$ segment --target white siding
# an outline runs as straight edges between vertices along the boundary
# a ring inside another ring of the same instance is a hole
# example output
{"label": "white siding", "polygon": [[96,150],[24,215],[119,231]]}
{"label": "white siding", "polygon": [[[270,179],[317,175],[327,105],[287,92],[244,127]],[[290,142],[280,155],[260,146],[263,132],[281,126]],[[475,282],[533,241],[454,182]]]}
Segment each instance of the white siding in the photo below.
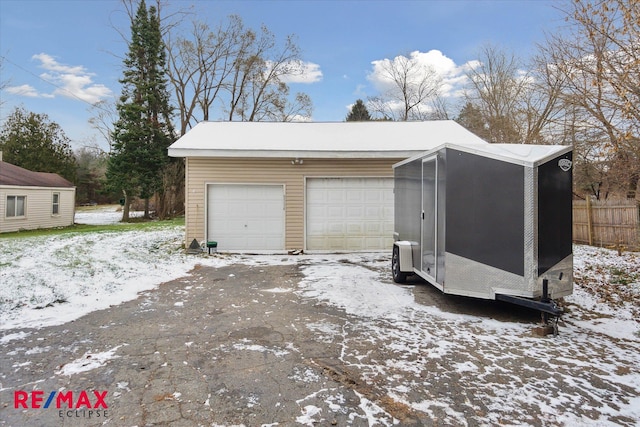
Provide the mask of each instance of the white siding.
{"label": "white siding", "polygon": [[[22,187],[18,186],[0,186],[0,232],[9,232],[22,230],[68,226],[74,224],[75,206],[75,188]],[[6,217],[6,208],[7,196],[25,196],[25,215],[22,217]],[[52,211],[53,207],[53,193],[59,193],[59,214],[54,215]]]}

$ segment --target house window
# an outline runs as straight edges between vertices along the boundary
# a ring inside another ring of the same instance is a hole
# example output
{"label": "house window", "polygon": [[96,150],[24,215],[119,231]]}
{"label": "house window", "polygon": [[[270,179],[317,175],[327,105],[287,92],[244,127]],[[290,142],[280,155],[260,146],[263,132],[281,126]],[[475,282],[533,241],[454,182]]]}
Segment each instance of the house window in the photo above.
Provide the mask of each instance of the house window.
{"label": "house window", "polygon": [[7,196],[6,213],[6,218],[13,217],[25,217],[25,206],[26,196]]}
{"label": "house window", "polygon": [[59,207],[60,193],[53,193],[52,204],[52,214],[55,215],[59,215]]}

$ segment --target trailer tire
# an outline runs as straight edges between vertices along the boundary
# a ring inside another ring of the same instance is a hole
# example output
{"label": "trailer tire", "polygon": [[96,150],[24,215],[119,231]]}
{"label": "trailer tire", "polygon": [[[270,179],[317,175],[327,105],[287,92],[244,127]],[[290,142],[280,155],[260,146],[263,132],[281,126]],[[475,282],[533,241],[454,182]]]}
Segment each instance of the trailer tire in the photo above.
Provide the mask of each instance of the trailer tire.
{"label": "trailer tire", "polygon": [[392,273],[393,279],[395,283],[405,283],[407,278],[407,273],[400,272],[400,260],[399,247],[394,244],[392,255]]}

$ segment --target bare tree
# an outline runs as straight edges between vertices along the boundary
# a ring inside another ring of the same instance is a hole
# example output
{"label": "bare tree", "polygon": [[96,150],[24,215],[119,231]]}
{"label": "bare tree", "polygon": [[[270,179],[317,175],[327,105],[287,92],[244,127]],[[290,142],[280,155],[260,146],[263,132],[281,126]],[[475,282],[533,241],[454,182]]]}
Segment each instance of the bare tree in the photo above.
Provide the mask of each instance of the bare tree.
{"label": "bare tree", "polygon": [[478,67],[470,68],[467,74],[471,88],[466,94],[467,101],[476,106],[481,112],[486,125],[490,142],[510,143],[521,142],[526,138],[521,129],[521,123],[518,119],[519,102],[527,88],[529,76],[523,72],[520,62],[515,56],[493,46],[484,46],[480,52]]}
{"label": "bare tree", "polygon": [[391,60],[387,59],[375,62],[375,78],[380,86],[387,86],[379,96],[370,97],[368,101],[372,111],[385,118],[403,121],[414,120],[423,120],[427,119],[433,108],[429,103],[438,95],[441,79],[435,69],[429,65],[421,62],[416,55],[401,55]]}
{"label": "bare tree", "polygon": [[113,101],[102,100],[92,105],[88,110],[94,114],[89,120],[89,124],[98,131],[104,140],[108,145],[108,153],[110,153],[113,141],[113,125],[117,119],[117,115],[115,102]]}
{"label": "bare tree", "polygon": [[540,144],[549,143],[549,127],[558,112],[558,99],[561,81],[544,60],[536,57],[531,64],[526,65],[512,53],[507,52],[495,46],[487,45],[481,49],[477,66],[467,72],[469,87],[466,93],[466,115],[472,114],[474,122],[482,122],[474,125],[489,142]]}
{"label": "bare tree", "polygon": [[177,36],[175,41],[171,41],[171,34],[167,34],[168,60],[168,74],[173,87],[180,118],[180,135],[182,135],[199,120],[209,120],[211,107],[225,88],[226,81],[232,70],[232,61],[243,30],[242,22],[238,16],[231,16],[226,26],[220,26],[212,31],[206,23],[193,22],[191,33],[189,38]]}
{"label": "bare tree", "polygon": [[306,93],[298,92],[293,99],[287,97],[289,91],[288,86],[282,93],[284,96],[283,101],[273,106],[272,110],[267,110],[268,114],[261,116],[265,118],[263,120],[284,122],[299,121],[306,121],[310,120],[312,113],[312,100]]}
{"label": "bare tree", "polygon": [[597,162],[606,173],[606,181],[610,187],[619,187],[619,191],[633,197],[637,191],[640,174],[640,76],[637,71],[640,66],[640,51],[638,43],[640,36],[640,11],[635,0],[604,0],[596,2],[573,0],[564,11],[569,25],[569,33],[550,36],[544,49],[545,56],[562,77],[562,99],[565,110],[581,116],[581,126],[598,130],[589,134],[598,136],[580,143],[590,143],[592,149],[578,145],[582,149],[591,154],[588,158],[594,166]]}
{"label": "bare tree", "polygon": [[449,115],[450,107],[445,97],[438,93],[433,98],[431,103],[432,109],[429,115],[429,120],[449,120],[451,119]]}
{"label": "bare tree", "polygon": [[562,114],[560,96],[564,79],[560,74],[541,57],[535,56],[531,62],[529,80],[526,91],[521,99],[522,107],[519,119],[522,123],[521,130],[524,134],[524,143],[531,144],[538,144],[557,143],[554,134],[555,128],[554,124]]}
{"label": "bare tree", "polygon": [[286,81],[290,77],[303,72],[300,56],[300,50],[291,35],[287,37],[283,46],[279,47],[276,42],[274,34],[263,26],[259,36],[252,31],[246,32],[241,39],[236,55],[234,66],[229,87],[228,120],[254,121],[269,120],[285,120],[296,117],[300,114],[310,116],[311,106],[311,101],[309,97],[303,94],[297,94],[293,103],[289,103],[289,87]]}
{"label": "bare tree", "polygon": [[287,80],[303,72],[299,49],[290,35],[283,46],[279,46],[274,35],[264,26],[259,34],[251,29],[246,29],[240,17],[232,16],[222,24],[212,30],[208,24],[199,22],[193,24],[190,34],[186,37],[167,35],[168,43],[169,73],[179,109],[182,135],[198,121],[210,119],[218,106],[228,120],[255,121],[265,120],[274,121],[287,121],[310,117],[312,106],[310,97],[302,93],[291,95]]}

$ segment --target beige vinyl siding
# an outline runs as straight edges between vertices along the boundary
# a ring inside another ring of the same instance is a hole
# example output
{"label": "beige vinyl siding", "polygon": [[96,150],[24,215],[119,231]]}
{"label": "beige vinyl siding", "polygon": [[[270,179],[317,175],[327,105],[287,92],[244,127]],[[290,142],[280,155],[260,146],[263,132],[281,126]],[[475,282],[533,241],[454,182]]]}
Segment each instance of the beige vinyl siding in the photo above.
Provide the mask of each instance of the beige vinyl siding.
{"label": "beige vinyl siding", "polygon": [[[72,225],[74,223],[75,207],[75,188],[22,187],[16,186],[0,186],[0,232],[8,232],[31,229],[59,227]],[[6,217],[6,208],[7,196],[25,196],[25,215],[22,217]],[[55,216],[52,212],[53,206],[53,193],[59,193],[59,213]]]}
{"label": "beige vinyl siding", "polygon": [[201,243],[205,238],[206,204],[206,185],[212,183],[244,183],[283,184],[285,188],[285,246],[288,250],[304,248],[304,193],[305,178],[312,177],[393,177],[392,165],[403,159],[390,158],[386,159],[303,159],[303,164],[292,164],[292,158],[269,158],[253,159],[231,158],[192,158],[186,160],[186,232],[185,236],[187,245],[195,238]]}

